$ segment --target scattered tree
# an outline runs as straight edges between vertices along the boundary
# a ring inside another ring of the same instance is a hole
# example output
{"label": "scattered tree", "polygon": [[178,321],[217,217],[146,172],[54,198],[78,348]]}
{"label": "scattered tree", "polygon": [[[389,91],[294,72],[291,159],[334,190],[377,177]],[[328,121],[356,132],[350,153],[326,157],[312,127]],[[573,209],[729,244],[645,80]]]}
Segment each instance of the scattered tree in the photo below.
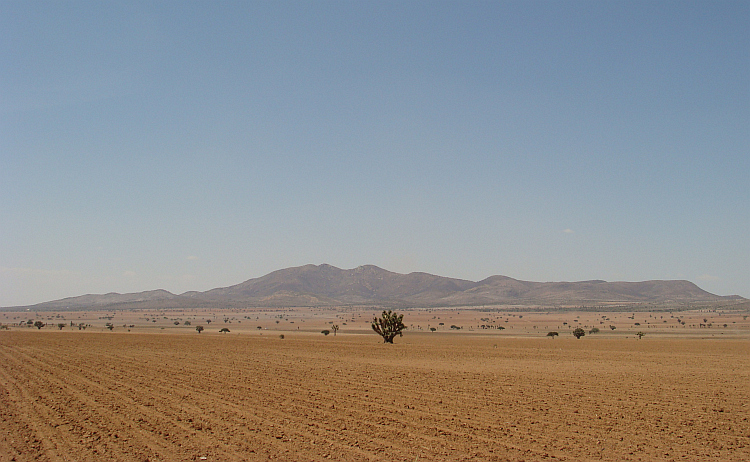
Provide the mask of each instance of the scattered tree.
{"label": "scattered tree", "polygon": [[398,314],[390,310],[382,312],[382,317],[380,318],[375,317],[372,322],[371,326],[374,331],[384,338],[384,343],[393,343],[393,340],[396,335],[403,336],[402,332],[406,327],[403,323],[403,314]]}
{"label": "scattered tree", "polygon": [[616,326],[612,325],[609,326],[611,330],[615,330],[616,328]]}
{"label": "scattered tree", "polygon": [[40,330],[43,327],[45,327],[45,323],[39,320],[35,322],[34,321],[33,326]]}
{"label": "scattered tree", "polygon": [[641,331],[640,331],[635,334],[638,336],[639,340],[645,335],[645,333]]}
{"label": "scattered tree", "polygon": [[196,326],[195,330],[200,334],[204,329],[204,327],[200,325],[199,325],[197,326]]}
{"label": "scattered tree", "polygon": [[573,331],[573,335],[578,339],[579,339],[584,336],[585,336],[585,332],[581,327],[577,328]]}
{"label": "scattered tree", "polygon": [[67,325],[64,323],[58,323],[57,326],[59,330],[61,330]]}
{"label": "scattered tree", "polygon": [[436,328],[434,327],[430,327],[430,331],[433,332],[437,331],[436,330]]}
{"label": "scattered tree", "polygon": [[191,326],[191,321],[187,320],[188,321],[184,321],[184,325],[187,326]]}
{"label": "scattered tree", "polygon": [[174,325],[177,326],[181,323],[178,321],[174,321]]}
{"label": "scattered tree", "polygon": [[553,340],[555,336],[559,336],[559,333],[556,331],[550,331],[552,332],[548,332],[547,336],[553,338]]}
{"label": "scattered tree", "polygon": [[335,324],[334,323],[331,327],[332,331],[333,329],[334,336],[336,336],[336,334],[339,329],[339,325]]}
{"label": "scattered tree", "polygon": [[114,328],[114,325],[113,324],[108,322],[108,323],[105,324],[106,328],[110,330],[111,332]]}

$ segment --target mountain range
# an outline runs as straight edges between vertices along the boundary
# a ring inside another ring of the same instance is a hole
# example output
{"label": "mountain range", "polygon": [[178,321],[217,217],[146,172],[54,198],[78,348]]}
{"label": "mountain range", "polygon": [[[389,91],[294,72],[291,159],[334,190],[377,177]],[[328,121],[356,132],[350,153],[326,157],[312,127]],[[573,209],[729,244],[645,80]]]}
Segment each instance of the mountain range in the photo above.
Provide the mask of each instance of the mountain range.
{"label": "mountain range", "polygon": [[164,290],[124,294],[113,293],[72,297],[25,307],[40,310],[53,310],[191,308],[368,305],[403,307],[517,305],[564,306],[602,304],[681,304],[739,302],[746,300],[738,296],[718,296],[705,291],[689,281],[679,280],[658,280],[638,282],[608,282],[600,280],[573,282],[534,282],[517,280],[506,276],[492,276],[478,282],[439,276],[421,272],[404,274],[388,271],[373,265],[366,265],[346,270],[323,264],[287,268],[231,286],[201,292],[193,291],[177,295]]}

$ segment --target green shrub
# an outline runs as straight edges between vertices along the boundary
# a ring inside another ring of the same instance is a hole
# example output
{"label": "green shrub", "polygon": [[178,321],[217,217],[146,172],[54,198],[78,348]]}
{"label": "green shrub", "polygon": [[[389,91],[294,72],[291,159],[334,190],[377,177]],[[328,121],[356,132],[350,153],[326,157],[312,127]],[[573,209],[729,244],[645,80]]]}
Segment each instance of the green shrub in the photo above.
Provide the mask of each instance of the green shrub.
{"label": "green shrub", "polygon": [[375,317],[371,324],[372,329],[384,339],[384,343],[393,343],[393,340],[396,335],[403,336],[402,332],[406,327],[403,323],[403,314],[398,314],[390,310],[382,312],[382,317],[380,318]]}

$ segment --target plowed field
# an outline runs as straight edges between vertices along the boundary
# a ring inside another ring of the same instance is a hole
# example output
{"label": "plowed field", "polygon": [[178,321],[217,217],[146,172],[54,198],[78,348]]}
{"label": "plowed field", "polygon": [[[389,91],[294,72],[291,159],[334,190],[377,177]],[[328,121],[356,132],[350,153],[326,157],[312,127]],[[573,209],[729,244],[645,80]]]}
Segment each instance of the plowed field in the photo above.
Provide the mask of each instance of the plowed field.
{"label": "plowed field", "polygon": [[647,460],[750,460],[750,345],[744,340],[629,338],[500,338],[407,332],[395,345],[384,345],[373,335],[286,334],[286,338],[229,334],[90,333],[16,330],[0,333],[0,461],[87,461],[91,460],[154,461],[331,460],[364,461]]}

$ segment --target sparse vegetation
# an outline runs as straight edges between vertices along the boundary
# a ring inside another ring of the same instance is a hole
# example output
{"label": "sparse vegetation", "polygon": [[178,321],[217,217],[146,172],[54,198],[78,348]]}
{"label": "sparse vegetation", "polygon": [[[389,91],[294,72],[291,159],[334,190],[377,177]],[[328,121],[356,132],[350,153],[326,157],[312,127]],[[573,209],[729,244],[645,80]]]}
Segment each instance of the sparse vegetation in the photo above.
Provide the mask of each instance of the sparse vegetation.
{"label": "sparse vegetation", "polygon": [[403,314],[398,314],[390,310],[382,312],[382,318],[375,317],[371,324],[372,329],[384,339],[384,343],[392,343],[396,335],[403,336],[402,332],[406,327],[403,323]]}

